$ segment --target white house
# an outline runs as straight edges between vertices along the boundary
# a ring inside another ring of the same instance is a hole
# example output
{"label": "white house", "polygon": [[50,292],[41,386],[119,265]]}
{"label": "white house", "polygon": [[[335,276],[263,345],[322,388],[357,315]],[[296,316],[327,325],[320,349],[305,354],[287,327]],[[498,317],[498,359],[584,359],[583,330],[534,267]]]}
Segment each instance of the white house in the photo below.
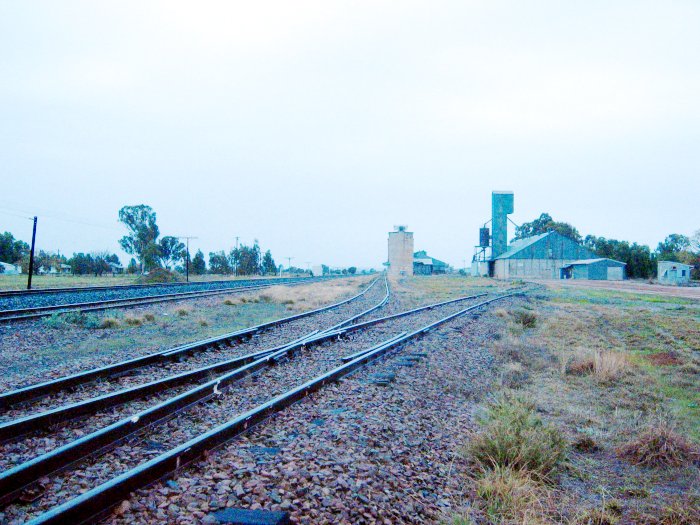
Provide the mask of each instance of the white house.
{"label": "white house", "polygon": [[675,285],[680,286],[690,284],[690,279],[691,271],[693,267],[676,261],[658,261],[658,282],[661,284]]}
{"label": "white house", "polygon": [[21,265],[15,265],[8,263],[0,262],[0,273],[7,275],[17,275],[22,273]]}

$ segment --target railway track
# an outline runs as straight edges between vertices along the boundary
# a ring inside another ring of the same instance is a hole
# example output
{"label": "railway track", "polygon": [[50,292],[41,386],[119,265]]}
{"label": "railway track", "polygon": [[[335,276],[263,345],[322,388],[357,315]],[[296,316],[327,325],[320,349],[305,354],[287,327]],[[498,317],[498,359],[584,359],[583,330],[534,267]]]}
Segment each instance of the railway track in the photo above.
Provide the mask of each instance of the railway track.
{"label": "railway track", "polygon": [[[28,290],[24,289],[10,290],[0,290],[0,298],[7,297],[20,297],[66,293],[87,293],[99,291],[108,291],[135,290],[152,288],[157,289],[163,289],[186,286],[191,288],[202,287],[217,285],[225,286],[236,283],[247,283],[264,280],[265,279],[242,279],[238,280],[230,279],[222,280],[200,281],[193,281],[186,283],[177,282],[173,283],[130,284],[126,285],[98,286],[59,287],[53,288],[35,288]],[[282,283],[288,278],[276,279]]]}
{"label": "railway track", "polygon": [[[266,349],[256,355],[257,359],[201,385],[182,392],[136,414],[132,414],[48,453],[34,458],[0,474],[0,493],[5,501],[18,493],[18,489],[106,447],[112,448],[101,463],[123,465],[113,447],[120,442],[130,450],[127,471],[117,475],[111,472],[96,479],[103,484],[35,518],[31,523],[78,523],[92,519],[97,511],[110,507],[136,488],[149,483],[197,457],[207,450],[235,436],[297,400],[414,339],[450,320],[514,294],[496,297],[463,307],[459,302],[480,300],[484,294],[456,299],[362,322],[357,319],[386,304],[388,289],[387,296],[375,306],[321,331],[313,331],[285,345]],[[153,458],[151,449],[155,439],[169,450]],[[149,439],[135,438],[134,434],[150,427]],[[423,327],[414,329],[419,322],[428,322]]]}
{"label": "railway track", "polygon": [[[8,322],[30,320],[49,316],[58,313],[65,313],[76,312],[85,313],[125,307],[140,306],[165,302],[205,297],[226,294],[252,291],[276,285],[295,285],[316,282],[322,278],[306,278],[279,280],[260,280],[255,284],[238,284],[226,288],[201,290],[153,295],[146,295],[124,298],[106,299],[95,301],[56,304],[0,310],[0,322]],[[229,281],[229,283],[245,283],[242,281]]]}

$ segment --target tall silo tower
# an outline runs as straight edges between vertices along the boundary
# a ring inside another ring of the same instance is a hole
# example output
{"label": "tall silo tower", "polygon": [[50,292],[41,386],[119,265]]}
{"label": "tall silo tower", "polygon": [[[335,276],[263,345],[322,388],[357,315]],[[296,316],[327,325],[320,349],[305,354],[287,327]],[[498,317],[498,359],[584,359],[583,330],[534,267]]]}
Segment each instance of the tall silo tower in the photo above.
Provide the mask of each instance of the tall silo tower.
{"label": "tall silo tower", "polygon": [[413,232],[406,231],[406,226],[396,226],[394,231],[388,233],[388,271],[389,275],[398,276],[413,275],[413,263],[414,243]]}

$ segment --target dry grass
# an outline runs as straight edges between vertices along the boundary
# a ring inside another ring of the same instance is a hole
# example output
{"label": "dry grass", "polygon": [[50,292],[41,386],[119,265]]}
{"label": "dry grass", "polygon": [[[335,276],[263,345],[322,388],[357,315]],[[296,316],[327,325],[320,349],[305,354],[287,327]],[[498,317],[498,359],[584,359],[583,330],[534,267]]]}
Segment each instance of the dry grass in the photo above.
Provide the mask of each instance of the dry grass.
{"label": "dry grass", "polygon": [[514,469],[507,467],[497,467],[475,480],[476,492],[479,499],[478,506],[492,523],[537,524],[553,523],[550,517],[552,505],[551,495],[547,488],[533,479],[527,471]]}
{"label": "dry grass", "polygon": [[700,459],[700,449],[682,436],[669,424],[657,423],[649,426],[636,438],[618,448],[618,455],[637,465],[652,467],[678,467],[687,466]]}
{"label": "dry grass", "polygon": [[126,325],[131,326],[141,326],[142,324],[142,319],[137,317],[131,316],[125,316],[123,320]]}
{"label": "dry grass", "polygon": [[148,322],[152,322],[155,321],[155,315],[151,313],[145,313],[143,316],[143,320]]}
{"label": "dry grass", "polygon": [[208,321],[206,319],[202,318],[201,318],[197,320],[197,322],[200,326],[205,327],[209,325]]}
{"label": "dry grass", "polygon": [[619,521],[619,516],[607,509],[592,509],[583,513],[575,519],[574,524],[577,525],[616,525]]}
{"label": "dry grass", "polygon": [[592,375],[601,383],[609,383],[620,378],[629,372],[631,364],[628,358],[622,353],[615,351],[599,351],[578,347],[574,351],[567,353],[559,354],[560,365],[561,371],[565,374],[579,376],[588,375]]}
{"label": "dry grass", "polygon": [[119,321],[115,318],[109,317],[105,318],[103,318],[100,323],[99,327],[103,329],[107,329],[118,328],[120,325]]}
{"label": "dry grass", "polygon": [[187,308],[179,308],[175,310],[175,312],[178,316],[183,317],[187,316],[191,313],[191,309]]}
{"label": "dry grass", "polygon": [[634,518],[634,522],[646,525],[697,525],[700,521],[700,498],[696,497],[678,499],[663,507],[656,509],[651,513],[637,514]]}
{"label": "dry grass", "polygon": [[[250,301],[282,304],[287,306],[289,310],[304,311],[315,309],[357,294],[368,282],[367,278],[349,278],[306,285],[294,286],[273,286],[258,294],[254,294],[238,299],[242,302]],[[381,286],[380,282],[374,286]],[[225,300],[224,304],[228,304]]]}

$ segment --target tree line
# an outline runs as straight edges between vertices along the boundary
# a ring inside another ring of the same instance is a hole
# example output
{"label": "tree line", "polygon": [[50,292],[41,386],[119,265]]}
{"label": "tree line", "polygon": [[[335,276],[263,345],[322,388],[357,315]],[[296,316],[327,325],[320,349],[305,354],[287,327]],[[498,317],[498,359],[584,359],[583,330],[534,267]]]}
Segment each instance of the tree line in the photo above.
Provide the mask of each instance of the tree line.
{"label": "tree line", "polygon": [[542,213],[539,218],[516,227],[515,240],[545,233],[549,231],[555,231],[592,251],[599,257],[617,260],[627,264],[626,271],[629,278],[649,278],[656,277],[658,260],[672,260],[694,266],[693,275],[695,279],[700,278],[700,230],[696,231],[691,237],[675,233],[669,235],[652,251],[649,246],[626,241],[588,235],[584,238],[575,227],[565,222],[554,221],[548,213]]}

